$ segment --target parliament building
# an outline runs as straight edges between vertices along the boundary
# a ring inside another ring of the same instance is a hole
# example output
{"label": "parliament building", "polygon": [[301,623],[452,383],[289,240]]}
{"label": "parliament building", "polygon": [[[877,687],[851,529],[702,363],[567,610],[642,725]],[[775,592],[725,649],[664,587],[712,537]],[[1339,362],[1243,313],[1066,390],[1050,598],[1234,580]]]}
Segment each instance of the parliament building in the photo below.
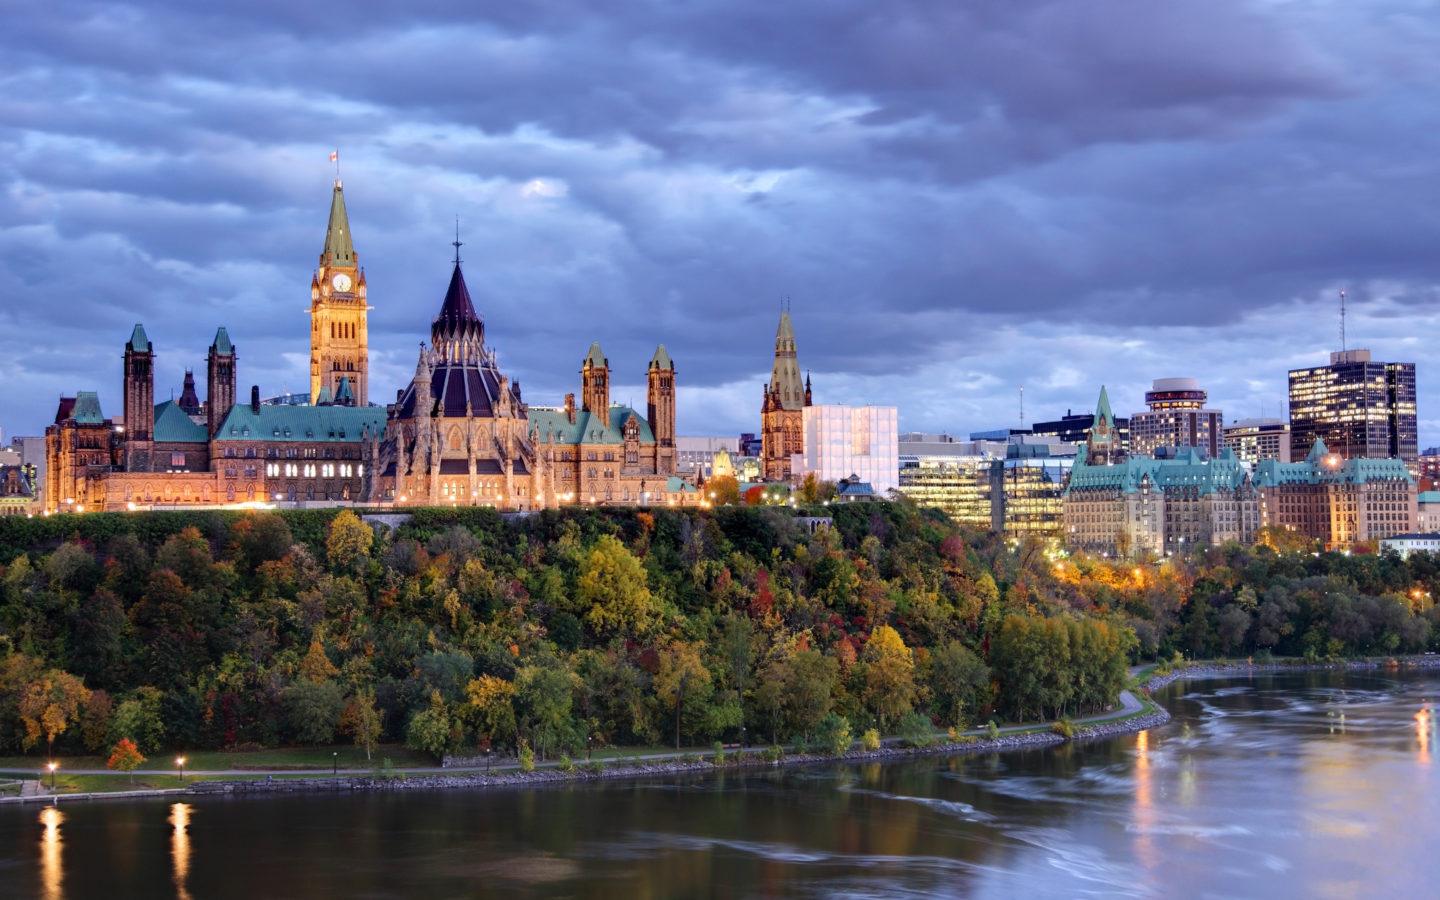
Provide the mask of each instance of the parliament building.
{"label": "parliament building", "polygon": [[368,366],[368,302],[366,278],[353,246],[342,184],[335,180],[325,242],[311,283],[309,397],[262,401],[259,386],[251,386],[247,399],[237,397],[238,351],[224,326],[219,327],[206,356],[206,400],[200,402],[188,369],[180,399],[154,403],[156,346],[140,323],[135,326],[123,351],[123,412],[107,418],[96,390],[62,397],[46,436],[45,512],[277,505],[486,505],[508,510],[531,510],[563,505],[704,505],[694,484],[676,474],[676,369],[662,344],[648,363],[645,413],[610,402],[611,366],[597,341],[580,363],[580,405],[571,393],[556,407],[530,407],[522,400],[520,386],[502,373],[466,286],[457,252],[448,288],[430,328],[430,345],[421,344],[414,377],[388,407],[371,405]]}

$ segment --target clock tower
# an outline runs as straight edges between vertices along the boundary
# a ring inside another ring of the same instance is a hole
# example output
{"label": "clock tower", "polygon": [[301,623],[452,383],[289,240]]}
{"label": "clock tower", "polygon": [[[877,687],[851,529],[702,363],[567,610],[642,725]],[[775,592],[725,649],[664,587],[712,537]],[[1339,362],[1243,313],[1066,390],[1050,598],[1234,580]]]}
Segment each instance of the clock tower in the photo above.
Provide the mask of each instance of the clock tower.
{"label": "clock tower", "polygon": [[368,359],[367,296],[365,276],[354,252],[341,181],[336,178],[325,242],[311,286],[310,381],[310,401],[313,405],[324,399],[332,403],[340,394],[340,381],[346,379],[356,406],[368,404]]}

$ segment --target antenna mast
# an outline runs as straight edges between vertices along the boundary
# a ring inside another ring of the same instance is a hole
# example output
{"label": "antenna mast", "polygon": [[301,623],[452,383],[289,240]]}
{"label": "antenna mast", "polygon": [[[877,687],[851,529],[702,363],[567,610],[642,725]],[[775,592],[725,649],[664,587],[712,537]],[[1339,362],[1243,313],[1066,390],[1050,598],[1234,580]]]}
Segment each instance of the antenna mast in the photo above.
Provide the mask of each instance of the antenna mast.
{"label": "antenna mast", "polygon": [[1019,388],[1019,420],[1020,428],[1023,429],[1025,425],[1024,398],[1024,388],[1022,384]]}
{"label": "antenna mast", "polygon": [[1346,315],[1346,291],[1342,288],[1339,292],[1340,308],[1340,339],[1342,352],[1346,351],[1346,327],[1345,323]]}

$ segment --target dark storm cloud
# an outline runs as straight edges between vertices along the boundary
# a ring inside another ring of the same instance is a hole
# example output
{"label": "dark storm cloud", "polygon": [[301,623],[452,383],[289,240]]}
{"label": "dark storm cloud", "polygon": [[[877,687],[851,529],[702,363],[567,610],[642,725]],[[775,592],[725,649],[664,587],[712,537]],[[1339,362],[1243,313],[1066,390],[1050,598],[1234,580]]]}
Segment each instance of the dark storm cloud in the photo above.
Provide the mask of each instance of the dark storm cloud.
{"label": "dark storm cloud", "polygon": [[1440,128],[1434,101],[1436,16],[1424,3],[1229,2],[857,2],[853,0],[506,4],[379,2],[347,4],[210,2],[6,4],[0,50],[0,376],[8,388],[0,420],[10,431],[38,429],[61,391],[95,387],[118,410],[119,346],[139,319],[160,348],[160,396],[225,323],[241,349],[241,378],[277,391],[304,385],[307,287],[328,206],[326,151],[340,145],[357,247],[370,279],[376,398],[404,382],[446,280],[454,215],[461,215],[467,275],[503,360],[534,402],[558,402],[590,340],[602,340],[621,390],[642,398],[643,364],[662,340],[681,366],[683,432],[752,429],[780,300],[793,298],[803,365],[815,369],[820,400],[899,403],[904,427],[964,430],[1012,421],[1021,383],[1032,414],[1089,406],[1102,380],[1127,412],[1154,376],[1195,374],[1232,415],[1278,411],[1286,367],[1315,360],[1337,340],[1330,310],[1341,285],[1355,298],[1351,329],[1380,354],[1420,360],[1422,417],[1432,398],[1416,336],[1437,323],[1434,196]]}

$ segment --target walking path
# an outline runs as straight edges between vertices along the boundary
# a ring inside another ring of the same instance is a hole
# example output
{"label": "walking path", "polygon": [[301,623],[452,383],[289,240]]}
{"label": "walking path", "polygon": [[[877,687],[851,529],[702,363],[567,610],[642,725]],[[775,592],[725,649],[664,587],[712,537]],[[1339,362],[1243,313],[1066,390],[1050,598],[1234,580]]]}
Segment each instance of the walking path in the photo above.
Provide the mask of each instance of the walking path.
{"label": "walking path", "polygon": [[[185,769],[185,777],[324,777],[337,774],[354,776],[368,774],[371,770],[342,767],[327,774],[322,768],[288,769],[240,768],[214,769]],[[1098,725],[1129,717],[1142,711],[1144,704],[1128,689],[1119,694],[1119,705],[1113,710],[1073,719],[1075,726]],[[675,761],[712,752],[709,748],[690,748],[684,750],[609,757],[603,760],[608,765],[619,763],[649,763]],[[485,766],[448,767],[434,766],[392,768],[388,772],[398,775],[454,775],[482,772],[493,769]],[[1043,728],[1046,723],[1027,723],[999,727],[1000,735],[1009,735]],[[88,776],[97,775],[118,777],[122,774],[106,769],[63,769],[66,774]],[[156,769],[136,769],[135,776],[174,776],[178,772],[175,768]],[[494,772],[516,770],[519,764],[509,760],[493,766]],[[988,735],[988,728],[974,728],[961,733],[968,736],[982,737]],[[0,773],[32,774],[34,769],[0,768]],[[559,767],[560,761],[536,762],[536,769]],[[883,746],[895,746],[901,743],[901,738],[892,737],[882,740]]]}

